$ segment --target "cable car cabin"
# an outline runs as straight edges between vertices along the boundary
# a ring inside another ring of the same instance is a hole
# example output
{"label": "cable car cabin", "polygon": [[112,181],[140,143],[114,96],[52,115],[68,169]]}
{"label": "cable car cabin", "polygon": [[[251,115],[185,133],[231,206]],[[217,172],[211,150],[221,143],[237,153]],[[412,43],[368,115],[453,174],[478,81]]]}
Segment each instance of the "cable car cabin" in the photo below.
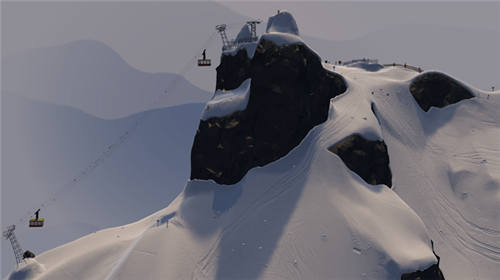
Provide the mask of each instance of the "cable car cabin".
{"label": "cable car cabin", "polygon": [[198,66],[211,66],[211,60],[209,59],[198,59]]}
{"label": "cable car cabin", "polygon": [[35,218],[30,219],[29,222],[29,227],[43,227],[44,222],[44,218],[39,218],[39,214],[40,210],[39,208],[35,213]]}
{"label": "cable car cabin", "polygon": [[36,219],[34,218],[29,220],[29,227],[43,227],[44,223],[44,218],[40,218]]}
{"label": "cable car cabin", "polygon": [[206,49],[204,49],[202,53],[202,57],[203,57],[202,59],[198,59],[198,66],[210,66],[211,64],[211,60],[206,58]]}

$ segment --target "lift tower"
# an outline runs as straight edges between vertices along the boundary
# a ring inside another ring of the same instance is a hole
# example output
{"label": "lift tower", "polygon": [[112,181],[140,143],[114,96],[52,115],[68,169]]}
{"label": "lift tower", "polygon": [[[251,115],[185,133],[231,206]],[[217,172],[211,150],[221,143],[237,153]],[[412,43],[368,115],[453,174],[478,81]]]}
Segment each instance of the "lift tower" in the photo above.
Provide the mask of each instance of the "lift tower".
{"label": "lift tower", "polygon": [[14,232],[15,228],[15,225],[11,225],[3,232],[3,236],[10,241],[11,244],[13,249],[17,264],[21,263],[23,260],[23,252],[21,247],[15,236]]}
{"label": "lift tower", "polygon": [[251,32],[251,41],[255,41],[257,40],[256,29],[256,24],[260,24],[262,22],[259,20],[254,20],[252,21],[247,21],[247,25],[249,25]]}
{"label": "lift tower", "polygon": [[216,26],[216,30],[218,31],[221,36],[223,44],[223,45],[222,49],[225,50],[229,49],[231,47],[231,43],[228,38],[225,31],[227,26],[225,25],[227,24],[221,24]]}

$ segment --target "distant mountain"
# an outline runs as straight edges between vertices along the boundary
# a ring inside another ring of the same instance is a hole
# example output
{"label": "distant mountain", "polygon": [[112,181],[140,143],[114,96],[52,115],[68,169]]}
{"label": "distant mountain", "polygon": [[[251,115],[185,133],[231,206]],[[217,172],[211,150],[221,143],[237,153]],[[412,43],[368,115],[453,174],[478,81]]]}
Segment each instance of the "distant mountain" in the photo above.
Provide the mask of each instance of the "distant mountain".
{"label": "distant mountain", "polygon": [[33,49],[2,59],[2,91],[9,92],[33,99],[53,104],[66,105],[79,109],[89,114],[106,119],[118,118],[151,109],[190,103],[205,102],[210,98],[211,94],[193,85],[177,74],[161,73],[150,73],[139,71],[128,64],[112,49],[103,43],[95,40],[82,40],[72,42],[59,46]]}
{"label": "distant mountain", "polygon": [[[119,225],[131,222],[167,206],[182,189],[189,174],[189,153],[203,104],[199,103],[181,105],[135,114],[125,118],[113,120],[103,120],[66,106],[53,105],[5,93],[2,96],[2,189],[1,204],[2,226],[17,223],[16,234],[23,248],[31,250],[37,254],[110,225]],[[72,178],[84,170],[123,133],[146,114],[147,118],[142,121],[135,133],[95,170],[73,187],[63,189],[63,184],[71,182]],[[26,223],[19,223],[19,219],[48,199],[50,205],[42,209],[40,215],[46,219],[46,226],[40,229],[29,229]],[[2,260],[3,276],[14,266],[14,260],[9,242],[2,238]],[[53,197],[53,192],[64,190]]]}

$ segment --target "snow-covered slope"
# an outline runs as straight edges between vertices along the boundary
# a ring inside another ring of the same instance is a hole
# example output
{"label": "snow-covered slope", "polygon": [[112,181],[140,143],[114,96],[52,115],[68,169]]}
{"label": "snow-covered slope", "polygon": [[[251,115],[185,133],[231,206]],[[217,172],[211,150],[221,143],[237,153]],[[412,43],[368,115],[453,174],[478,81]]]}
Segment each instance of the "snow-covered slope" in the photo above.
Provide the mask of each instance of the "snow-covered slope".
{"label": "snow-covered slope", "polygon": [[[328,120],[313,128],[296,148],[280,159],[265,166],[251,169],[242,180],[233,185],[218,185],[212,181],[190,180],[176,200],[166,208],[133,224],[100,231],[39,255],[30,265],[35,279],[138,279],[146,277],[156,279],[400,279],[402,274],[425,269],[438,262],[432,250],[431,239],[440,261],[439,265],[446,279],[495,279],[500,272],[499,220],[500,204],[500,141],[500,113],[497,109],[500,104],[500,92],[490,93],[468,88],[475,97],[438,109],[434,107],[424,113],[409,91],[411,82],[420,74],[404,68],[391,67],[369,72],[360,68],[323,64],[324,69],[342,74],[348,86],[347,92],[330,100]],[[327,149],[353,133],[372,139],[383,139],[387,145],[392,173],[392,190],[384,185],[370,185],[349,169],[340,158]],[[20,270],[10,276],[15,279],[17,273],[27,273]],[[285,34],[283,40],[297,35]],[[279,38],[279,32],[269,33]]]}
{"label": "snow-covered slope", "polygon": [[[51,47],[32,49],[2,59],[2,90],[10,93],[53,104],[70,106],[81,110],[89,114],[105,119],[120,118],[148,110],[190,103],[206,102],[212,96],[207,92],[193,85],[177,74],[161,73],[149,73],[140,71],[132,67],[125,61],[112,49],[103,43],[95,40],[80,40],[67,43],[63,45]],[[193,60],[191,68],[196,67]]]}
{"label": "snow-covered slope", "polygon": [[500,251],[500,165],[497,159],[500,158],[500,114],[497,109],[500,104],[499,92],[485,92],[472,89],[476,97],[441,109],[433,108],[427,113],[423,112],[409,93],[408,84],[411,78],[417,75],[408,70],[391,68],[372,73],[336,66],[337,71],[351,79],[351,90],[356,83],[366,84],[364,91],[373,92],[372,96],[382,129],[382,135],[389,149],[393,179],[393,189],[419,216],[424,222],[435,245],[436,252],[441,258],[440,266],[446,279],[495,279],[499,273]]}

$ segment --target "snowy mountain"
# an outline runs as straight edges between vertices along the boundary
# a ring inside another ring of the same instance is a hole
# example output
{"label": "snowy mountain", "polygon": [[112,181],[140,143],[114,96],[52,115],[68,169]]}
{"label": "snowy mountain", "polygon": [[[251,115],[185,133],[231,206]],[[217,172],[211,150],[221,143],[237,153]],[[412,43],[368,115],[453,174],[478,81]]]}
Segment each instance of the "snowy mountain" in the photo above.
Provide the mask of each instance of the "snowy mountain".
{"label": "snowy mountain", "polygon": [[103,43],[95,40],[80,40],[52,47],[33,49],[2,59],[2,90],[10,93],[53,104],[70,106],[81,110],[89,114],[106,119],[119,118],[153,109],[190,103],[206,102],[212,96],[207,92],[193,85],[177,74],[161,73],[150,73],[139,71],[128,64],[112,49]]}
{"label": "snowy mountain", "polygon": [[198,125],[191,152],[191,176],[180,195],[167,207],[132,224],[102,230],[43,253],[14,270],[7,279],[270,279],[444,279],[494,279],[500,272],[500,161],[500,111],[500,92],[483,92],[440,71],[416,72],[404,67],[385,67],[377,71],[367,71],[359,67],[339,66],[326,63],[301,40],[295,21],[290,13],[283,12],[269,19],[266,33],[261,36],[255,49],[245,45],[224,53],[217,71],[217,90],[213,100],[207,103]]}

